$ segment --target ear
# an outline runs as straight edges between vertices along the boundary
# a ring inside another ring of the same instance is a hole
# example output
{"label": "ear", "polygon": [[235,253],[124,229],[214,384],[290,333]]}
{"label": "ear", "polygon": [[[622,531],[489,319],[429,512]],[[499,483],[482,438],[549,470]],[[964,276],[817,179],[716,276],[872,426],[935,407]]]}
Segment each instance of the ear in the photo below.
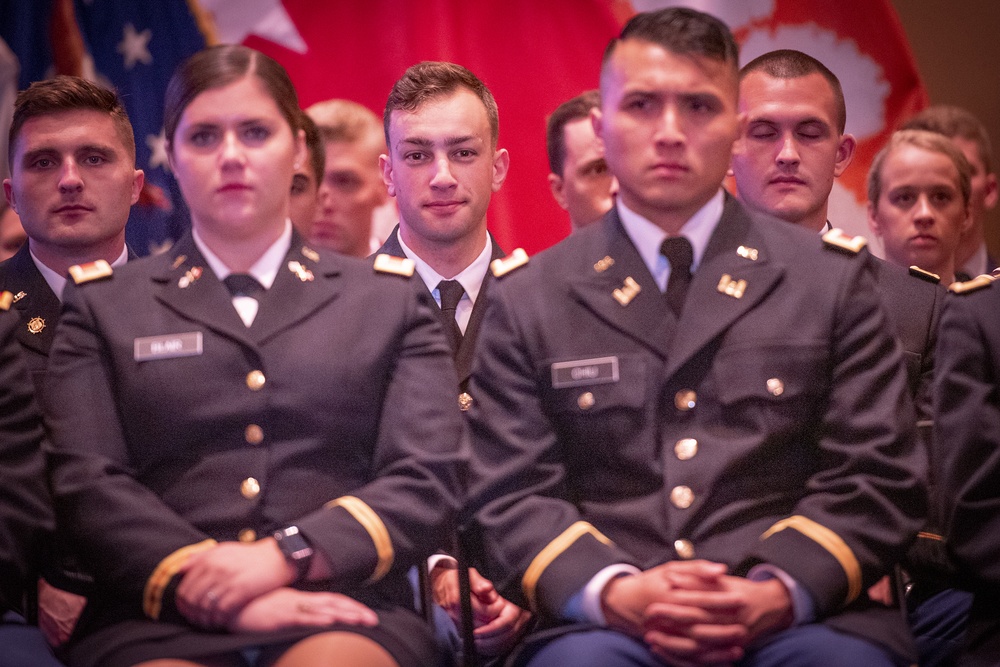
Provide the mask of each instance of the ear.
{"label": "ear", "polygon": [[1000,193],[998,193],[998,182],[996,174],[992,173],[986,174],[986,183],[984,199],[984,207],[988,210],[993,209],[997,204],[1000,197]]}
{"label": "ear", "polygon": [[167,160],[167,165],[169,170],[172,174],[176,174],[174,162],[174,158],[172,150],[172,144],[168,139],[164,144],[164,150],[166,154]]}
{"label": "ear", "polygon": [[144,171],[139,169],[134,170],[132,187],[131,204],[135,204],[138,200],[144,184]]}
{"label": "ear", "polygon": [[558,205],[564,210],[568,210],[568,202],[563,192],[564,182],[561,176],[553,173],[548,173],[548,180],[552,194]]}
{"label": "ear", "polygon": [[12,187],[11,178],[3,179],[3,186],[5,198],[11,208],[17,213],[17,206]]}
{"label": "ear", "polygon": [[381,154],[379,157],[379,166],[381,173],[382,180],[386,187],[389,196],[395,197],[396,195],[393,179],[393,172],[391,158],[386,154]]}
{"label": "ear", "polygon": [[838,146],[834,171],[834,176],[838,177],[844,172],[851,162],[856,149],[857,143],[855,138],[850,134],[845,134],[841,136]]}
{"label": "ear", "polygon": [[308,161],[308,150],[306,144],[304,130],[300,129],[295,132],[295,147],[293,163],[297,169]]}
{"label": "ear", "polygon": [[880,226],[876,216],[877,210],[873,203],[869,202],[867,206],[868,222],[869,227],[877,237],[881,237],[882,235]]}
{"label": "ear", "polygon": [[590,118],[594,132],[601,146],[603,152],[604,149],[603,126],[603,115],[599,107],[595,107],[590,110]]}
{"label": "ear", "polygon": [[505,180],[509,169],[510,159],[507,149],[499,149],[494,153],[493,160],[493,168],[492,189],[493,193],[499,191]]}

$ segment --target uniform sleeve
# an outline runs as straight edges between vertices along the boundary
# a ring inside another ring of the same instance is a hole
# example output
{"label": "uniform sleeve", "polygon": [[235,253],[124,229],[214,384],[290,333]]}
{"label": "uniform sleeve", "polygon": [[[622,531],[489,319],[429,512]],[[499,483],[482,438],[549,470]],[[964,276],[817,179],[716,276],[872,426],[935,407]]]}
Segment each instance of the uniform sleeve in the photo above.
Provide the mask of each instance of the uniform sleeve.
{"label": "uniform sleeve", "polygon": [[99,585],[114,587],[118,599],[127,600],[154,618],[159,616],[159,602],[168,583],[192,553],[212,545],[207,536],[166,506],[152,490],[137,481],[113,393],[114,376],[109,352],[104,345],[87,302],[87,291],[67,285],[63,312],[50,357],[45,396],[45,413],[51,439],[50,458],[53,489],[59,521],[67,527]]}
{"label": "uniform sleeve", "polygon": [[805,438],[814,433],[814,442],[803,442],[803,446],[816,447],[815,470],[806,480],[806,492],[790,514],[764,531],[749,558],[777,566],[806,587],[815,601],[817,617],[827,617],[857,599],[900,558],[922,524],[926,511],[926,454],[916,443],[916,420],[900,350],[874,290],[872,276],[855,262],[845,273],[832,315],[827,397],[816,426],[800,431]]}
{"label": "uniform sleeve", "polygon": [[0,613],[8,609],[20,610],[23,593],[28,585],[33,585],[41,540],[54,528],[51,504],[46,486],[42,450],[43,431],[41,418],[34,401],[31,382],[20,356],[22,350],[13,333],[20,320],[15,313],[3,312],[0,316]]}
{"label": "uniform sleeve", "polygon": [[[442,543],[463,499],[468,454],[465,428],[456,398],[457,379],[449,348],[425,290],[413,288],[384,295],[381,317],[403,319],[397,350],[391,355],[393,366],[380,410],[376,414],[378,433],[371,481],[344,496],[330,500],[325,507],[303,518],[297,525],[329,562],[335,587],[340,589],[380,581],[392,568],[405,570],[420,561]],[[399,303],[387,299],[401,296]],[[381,326],[374,316],[372,326]]]}
{"label": "uniform sleeve", "polygon": [[[513,301],[516,288],[508,280],[493,286],[477,347],[477,356],[470,391],[475,400],[469,412],[474,451],[470,486],[471,502],[468,510],[476,515],[473,539],[488,576],[493,579],[504,596],[537,613],[556,618],[566,609],[567,602],[604,568],[617,563],[635,564],[634,559],[583,518],[575,505],[566,498],[566,469],[557,435],[543,407],[535,361],[529,353]],[[548,567],[558,560],[558,567]]]}
{"label": "uniform sleeve", "polygon": [[935,385],[935,460],[940,466],[940,481],[946,541],[961,571],[970,575],[973,582],[1000,587],[1000,392],[1000,333],[996,325],[1000,311],[1000,286],[995,284],[986,290],[968,294],[947,297],[942,316],[938,345],[938,366]]}

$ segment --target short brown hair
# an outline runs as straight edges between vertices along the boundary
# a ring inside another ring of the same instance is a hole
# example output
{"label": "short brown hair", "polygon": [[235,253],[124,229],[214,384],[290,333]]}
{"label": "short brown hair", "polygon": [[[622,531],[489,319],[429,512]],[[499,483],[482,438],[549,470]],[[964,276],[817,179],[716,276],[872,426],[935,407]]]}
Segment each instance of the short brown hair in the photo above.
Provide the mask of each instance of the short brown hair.
{"label": "short brown hair", "polygon": [[564,127],[571,122],[589,118],[591,110],[600,106],[600,95],[598,90],[588,90],[559,105],[548,118],[546,124],[546,145],[549,164],[551,172],[561,176],[563,169],[566,152]]}
{"label": "short brown hair", "polygon": [[817,72],[828,82],[834,95],[837,126],[839,134],[843,134],[846,127],[846,104],[841,84],[837,76],[819,60],[800,51],[788,49],[782,49],[765,53],[746,64],[740,71],[740,82],[751,72],[759,71],[771,77],[781,79],[797,79]]}
{"label": "short brown hair", "polygon": [[363,144],[370,148],[376,156],[385,149],[382,137],[382,129],[376,114],[363,105],[345,99],[333,99],[316,103],[307,108],[306,113],[316,124],[323,143],[334,142],[352,144]]}
{"label": "short brown hair", "polygon": [[886,160],[893,150],[899,147],[909,145],[931,152],[943,154],[953,162],[959,175],[959,187],[965,206],[968,206],[971,193],[971,166],[965,156],[950,139],[940,134],[922,130],[901,130],[894,133],[887,144],[873,159],[868,175],[867,185],[868,199],[871,205],[877,210],[878,202],[882,193],[882,170]]}
{"label": "short brown hair", "polygon": [[299,129],[298,118],[300,110],[295,89],[284,68],[270,57],[248,47],[240,45],[219,45],[204,49],[190,57],[179,65],[172,76],[166,89],[164,107],[164,127],[166,140],[172,146],[174,136],[184,110],[202,92],[227,86],[253,74],[259,79],[293,132]]}
{"label": "short brown hair", "polygon": [[466,88],[477,96],[485,106],[490,126],[493,149],[497,147],[499,134],[499,116],[496,102],[492,94],[483,82],[467,68],[457,64],[445,62],[425,61],[410,67],[394,85],[389,95],[383,115],[383,122],[386,145],[390,143],[389,132],[391,113],[397,110],[413,112],[430,100],[451,94],[460,87]]}
{"label": "short brown hair", "polygon": [[713,15],[682,7],[671,7],[655,11],[639,13],[627,22],[617,38],[612,39],[605,50],[602,60],[602,71],[619,43],[631,39],[649,42],[659,46],[674,54],[684,56],[695,55],[731,65],[735,74],[738,67],[738,47],[728,27]]}
{"label": "short brown hair", "polygon": [[91,110],[108,114],[114,124],[120,139],[134,163],[136,152],[133,129],[123,105],[116,93],[85,79],[74,76],[60,75],[51,79],[35,82],[18,94],[15,103],[12,123],[9,130],[8,163],[12,168],[16,141],[24,124],[32,118],[63,112],[79,110]]}
{"label": "short brown hair", "polygon": [[934,132],[952,138],[959,137],[972,142],[976,145],[985,173],[993,173],[991,142],[987,131],[979,119],[966,110],[959,107],[944,105],[934,105],[920,112],[903,124],[902,129],[922,130]]}

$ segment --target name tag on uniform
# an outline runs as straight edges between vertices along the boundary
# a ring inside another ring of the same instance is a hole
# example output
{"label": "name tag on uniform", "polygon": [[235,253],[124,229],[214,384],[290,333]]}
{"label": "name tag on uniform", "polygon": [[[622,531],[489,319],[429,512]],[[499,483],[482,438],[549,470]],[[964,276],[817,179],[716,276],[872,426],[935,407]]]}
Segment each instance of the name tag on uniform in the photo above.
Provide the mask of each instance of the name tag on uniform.
{"label": "name tag on uniform", "polygon": [[564,388],[618,382],[619,378],[618,357],[603,357],[588,359],[555,363],[551,365],[552,383],[553,388]]}
{"label": "name tag on uniform", "polygon": [[202,355],[202,347],[203,341],[201,332],[183,333],[137,338],[134,342],[134,361],[142,361]]}

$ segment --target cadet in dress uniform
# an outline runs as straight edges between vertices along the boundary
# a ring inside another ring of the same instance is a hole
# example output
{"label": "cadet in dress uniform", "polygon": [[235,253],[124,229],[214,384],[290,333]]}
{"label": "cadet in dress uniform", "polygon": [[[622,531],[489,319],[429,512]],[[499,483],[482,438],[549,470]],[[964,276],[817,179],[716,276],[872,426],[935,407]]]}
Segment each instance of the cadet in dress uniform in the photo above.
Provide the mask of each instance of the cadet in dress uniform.
{"label": "cadet in dress uniform", "polygon": [[52,436],[52,480],[59,518],[70,527],[99,584],[66,654],[71,665],[128,665],[169,658],[193,665],[245,659],[252,648],[260,664],[301,665],[334,654],[348,664],[425,665],[436,660],[431,632],[414,612],[406,571],[440,541],[460,497],[462,419],[454,407],[455,375],[433,306],[414,280],[391,273],[374,273],[370,265],[305,246],[286,217],[294,164],[305,157],[302,135],[294,133],[297,99],[287,75],[276,62],[244,46],[221,46],[198,53],[180,67],[168,86],[165,119],[171,165],[192,214],[192,232],[169,252],[115,270],[93,266],[76,274],[53,349],[47,406]]}
{"label": "cadet in dress uniform", "polygon": [[962,582],[974,595],[964,648],[957,664],[965,666],[992,666],[1000,664],[1000,327],[1000,281],[996,274],[980,276],[968,282],[954,284],[943,310],[938,347],[938,368],[935,385],[935,463],[940,466],[939,477],[942,493],[946,543],[957,565]]}
{"label": "cadet in dress uniform", "polygon": [[19,618],[8,618],[8,611],[23,615],[25,596],[35,585],[41,544],[54,527],[50,498],[45,483],[45,472],[41,446],[43,435],[41,416],[36,406],[31,385],[15,333],[21,322],[15,313],[11,311],[14,294],[0,290],[0,644],[5,648],[0,654],[0,666],[7,667],[59,665],[37,629],[23,624]]}
{"label": "cadet in dress uniform", "polygon": [[472,380],[473,471],[470,492],[489,567],[500,592],[536,612],[557,631],[528,637],[529,664],[632,665],[726,663],[777,665],[800,659],[827,665],[905,665],[913,649],[900,613],[870,602],[864,592],[900,556],[920,526],[925,507],[925,457],[915,446],[915,419],[902,360],[856,239],[821,241],[817,234],[753,215],[719,189],[738,130],[736,47],[726,27],[712,17],[681,8],[635,16],[608,49],[602,71],[602,107],[594,122],[619,185],[619,202],[602,221],[519,266],[512,262],[491,295]]}

